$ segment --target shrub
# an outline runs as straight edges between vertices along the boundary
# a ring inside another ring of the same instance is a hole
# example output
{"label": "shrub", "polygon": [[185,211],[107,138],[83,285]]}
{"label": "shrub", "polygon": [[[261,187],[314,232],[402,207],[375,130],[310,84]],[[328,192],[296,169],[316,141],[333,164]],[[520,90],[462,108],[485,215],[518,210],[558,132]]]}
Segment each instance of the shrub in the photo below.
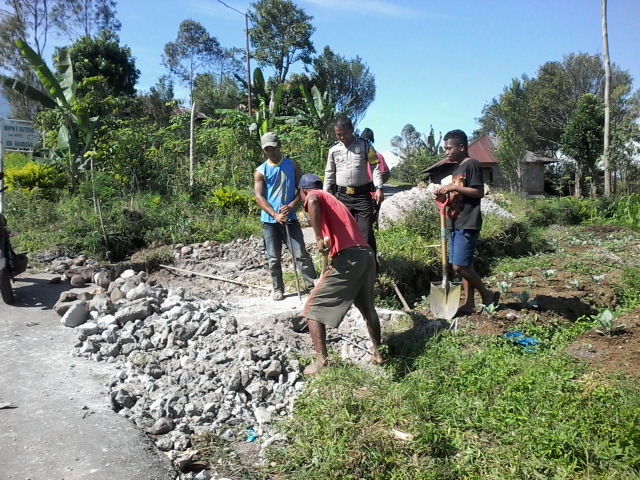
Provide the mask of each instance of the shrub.
{"label": "shrub", "polygon": [[66,181],[64,175],[57,170],[54,166],[41,164],[29,161],[20,168],[10,168],[5,172],[7,184],[10,190],[19,189],[24,191],[24,192],[50,199],[56,198],[60,190],[66,186]]}
{"label": "shrub", "polygon": [[240,213],[252,214],[257,212],[258,208],[254,198],[249,192],[238,190],[232,187],[228,187],[224,186],[215,190],[210,200],[211,205],[223,212],[227,212],[231,209]]}

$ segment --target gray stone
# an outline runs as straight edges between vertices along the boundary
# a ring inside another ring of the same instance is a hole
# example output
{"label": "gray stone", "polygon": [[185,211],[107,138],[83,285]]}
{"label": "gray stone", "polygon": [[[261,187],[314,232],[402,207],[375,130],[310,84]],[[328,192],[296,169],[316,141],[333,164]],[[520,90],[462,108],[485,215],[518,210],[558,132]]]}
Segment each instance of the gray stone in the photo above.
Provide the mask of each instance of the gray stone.
{"label": "gray stone", "polygon": [[263,371],[264,375],[268,378],[278,378],[279,376],[282,372],[282,366],[280,361],[276,360],[272,360],[269,365],[269,366],[263,369]]}
{"label": "gray stone", "polygon": [[155,444],[159,450],[164,451],[174,450],[173,449],[173,445],[174,445],[173,441],[170,437],[166,436],[160,438],[156,440]]}
{"label": "gray stone", "polygon": [[105,270],[103,269],[95,274],[93,278],[94,283],[98,285],[103,288],[108,289],[110,285],[113,280],[113,270]]}
{"label": "gray stone", "polygon": [[96,311],[100,315],[105,315],[110,314],[115,312],[115,307],[109,297],[105,294],[101,294],[95,296],[89,303],[89,309]]}
{"label": "gray stone", "polygon": [[148,317],[152,314],[152,310],[150,306],[146,305],[136,305],[132,306],[125,307],[116,312],[115,317],[116,321],[120,324],[124,324],[140,319],[144,319]]}
{"label": "gray stone", "polygon": [[97,324],[93,322],[87,322],[83,324],[76,327],[76,332],[83,334],[87,336],[93,335],[99,333],[100,330]]}
{"label": "gray stone", "polygon": [[254,415],[259,425],[267,424],[271,423],[271,413],[270,413],[263,407],[259,407],[254,410]]}
{"label": "gray stone", "polygon": [[131,269],[127,269],[121,273],[120,278],[127,279],[132,277],[135,276],[136,272],[135,271]]}
{"label": "gray stone", "polygon": [[[110,297],[111,302],[115,304],[116,303],[126,298],[124,293],[119,289],[121,288],[116,287],[111,290]],[[111,284],[115,286],[115,282]]]}
{"label": "gray stone", "polygon": [[83,302],[79,302],[72,305],[61,318],[61,324],[68,327],[76,327],[86,322],[90,318],[89,310],[85,307]]}
{"label": "gray stone", "polygon": [[125,408],[132,408],[135,404],[137,400],[136,397],[127,390],[123,388],[111,391],[112,403],[118,407]]}
{"label": "gray stone", "polygon": [[147,430],[147,433],[154,435],[163,435],[170,432],[174,430],[176,426],[173,420],[165,417],[161,417],[154,423],[152,427]]}
{"label": "gray stone", "polygon": [[[132,289],[126,292],[126,298],[131,301],[143,298],[151,297],[155,297],[157,296],[154,289],[150,286],[145,283],[140,283],[139,285]],[[123,292],[125,291],[123,286]]]}

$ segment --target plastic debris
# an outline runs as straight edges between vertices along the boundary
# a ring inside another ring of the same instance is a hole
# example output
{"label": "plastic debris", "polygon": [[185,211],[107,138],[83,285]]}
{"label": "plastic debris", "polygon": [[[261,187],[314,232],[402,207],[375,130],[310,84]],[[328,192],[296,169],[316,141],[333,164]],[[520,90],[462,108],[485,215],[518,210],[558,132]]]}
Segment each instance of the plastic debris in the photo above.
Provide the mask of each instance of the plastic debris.
{"label": "plastic debris", "polygon": [[247,429],[247,442],[251,442],[255,441],[258,437],[259,436],[254,429],[250,427],[250,428]]}
{"label": "plastic debris", "polygon": [[504,334],[505,337],[510,340],[515,344],[525,347],[524,350],[527,353],[536,353],[537,347],[540,343],[537,339],[530,337],[526,337],[522,332],[517,331],[513,332],[509,332]]}

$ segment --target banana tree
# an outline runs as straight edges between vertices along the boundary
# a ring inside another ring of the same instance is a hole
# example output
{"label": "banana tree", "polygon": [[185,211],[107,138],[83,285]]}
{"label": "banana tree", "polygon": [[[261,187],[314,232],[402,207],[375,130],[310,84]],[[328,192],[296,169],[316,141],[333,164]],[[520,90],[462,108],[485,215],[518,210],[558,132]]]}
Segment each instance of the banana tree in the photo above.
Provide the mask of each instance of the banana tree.
{"label": "banana tree", "polygon": [[309,90],[304,85],[300,85],[300,90],[303,96],[305,102],[306,110],[295,108],[297,115],[289,119],[287,123],[301,124],[310,126],[319,132],[321,140],[325,142],[329,141],[332,135],[331,127],[336,117],[336,105],[329,89],[322,93],[315,85]]}
{"label": "banana tree", "polygon": [[57,137],[57,148],[49,149],[48,157],[40,160],[50,163],[61,164],[66,168],[71,181],[72,189],[77,186],[79,170],[85,169],[87,161],[84,156],[89,149],[99,117],[89,117],[87,109],[76,102],[76,83],[73,77],[73,68],[70,56],[67,48],[58,49],[56,59],[56,73],[51,71],[44,60],[23,39],[17,39],[15,43],[23,56],[29,63],[36,73],[47,92],[43,92],[19,80],[0,75],[0,83],[3,87],[12,89],[39,103],[45,108],[55,109],[61,119]]}
{"label": "banana tree", "polygon": [[[278,84],[268,93],[266,84],[261,68],[255,68],[253,75],[253,92],[258,102],[258,107],[254,113],[255,122],[250,125],[250,130],[255,132],[260,136],[269,131],[272,131],[276,120],[283,121],[290,117],[277,116],[283,96],[284,84]],[[233,110],[225,109],[219,109],[215,112],[219,114],[225,114]]]}

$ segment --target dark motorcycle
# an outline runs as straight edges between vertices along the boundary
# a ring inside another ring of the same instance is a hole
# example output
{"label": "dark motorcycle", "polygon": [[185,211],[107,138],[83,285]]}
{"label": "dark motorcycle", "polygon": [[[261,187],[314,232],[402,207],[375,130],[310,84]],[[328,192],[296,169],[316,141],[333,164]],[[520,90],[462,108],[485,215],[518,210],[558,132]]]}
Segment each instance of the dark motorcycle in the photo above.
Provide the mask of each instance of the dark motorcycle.
{"label": "dark motorcycle", "polygon": [[[13,250],[10,243],[10,232],[7,226],[6,218],[0,212],[0,293],[5,303],[10,305],[14,300],[14,296],[11,281],[14,277],[26,270],[28,261],[26,255],[22,254],[16,254]],[[4,173],[0,171],[0,180],[4,178]],[[6,190],[5,186],[2,190]]]}

